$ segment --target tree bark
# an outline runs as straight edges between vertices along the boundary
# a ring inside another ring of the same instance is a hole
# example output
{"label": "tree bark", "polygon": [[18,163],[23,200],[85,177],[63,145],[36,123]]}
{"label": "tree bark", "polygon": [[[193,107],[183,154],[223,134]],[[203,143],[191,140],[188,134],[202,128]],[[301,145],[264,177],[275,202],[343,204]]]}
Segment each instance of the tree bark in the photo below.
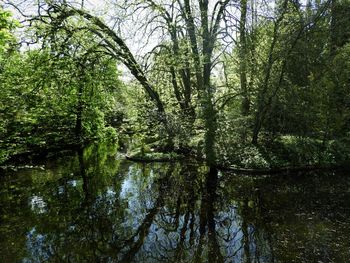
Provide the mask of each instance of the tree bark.
{"label": "tree bark", "polygon": [[239,27],[240,36],[239,41],[239,54],[240,60],[239,64],[241,92],[243,98],[241,104],[241,112],[243,116],[247,116],[249,114],[250,108],[250,103],[247,85],[247,51],[246,28],[247,6],[247,0],[241,0],[240,4],[241,10],[240,20]]}

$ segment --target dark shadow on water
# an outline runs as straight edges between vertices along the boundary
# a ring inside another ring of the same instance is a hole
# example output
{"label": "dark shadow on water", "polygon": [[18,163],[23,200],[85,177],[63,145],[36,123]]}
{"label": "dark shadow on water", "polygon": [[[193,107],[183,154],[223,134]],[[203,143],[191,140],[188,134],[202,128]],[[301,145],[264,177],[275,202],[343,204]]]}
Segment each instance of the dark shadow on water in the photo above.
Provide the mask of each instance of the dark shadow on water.
{"label": "dark shadow on water", "polygon": [[280,177],[252,177],[223,173],[215,169],[192,163],[171,163],[137,164],[117,158],[116,147],[105,145],[93,145],[74,154],[47,161],[45,170],[29,169],[8,172],[0,178],[0,248],[1,262],[247,262],[346,262],[350,256],[349,248],[350,222],[350,180],[347,175],[338,173],[302,174]]}

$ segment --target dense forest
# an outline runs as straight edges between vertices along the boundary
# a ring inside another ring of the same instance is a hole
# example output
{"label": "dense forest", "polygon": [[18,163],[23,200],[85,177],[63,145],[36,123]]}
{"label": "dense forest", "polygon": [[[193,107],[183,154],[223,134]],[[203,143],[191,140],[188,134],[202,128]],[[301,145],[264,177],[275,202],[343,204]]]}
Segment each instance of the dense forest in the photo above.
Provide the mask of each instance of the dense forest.
{"label": "dense forest", "polygon": [[307,263],[350,262],[350,0],[30,0],[0,0],[0,262],[88,262],[155,263],[159,262],[214,263]]}
{"label": "dense forest", "polygon": [[209,166],[244,168],[262,168],[348,165],[350,158],[350,3],[346,0],[261,0],[181,1],[134,0],[105,3],[86,1],[1,1],[0,14],[0,162],[4,163],[19,156],[37,152],[55,151],[79,145],[86,145],[94,141],[108,141],[119,145],[131,158],[150,159],[173,159],[189,156],[205,161]]}

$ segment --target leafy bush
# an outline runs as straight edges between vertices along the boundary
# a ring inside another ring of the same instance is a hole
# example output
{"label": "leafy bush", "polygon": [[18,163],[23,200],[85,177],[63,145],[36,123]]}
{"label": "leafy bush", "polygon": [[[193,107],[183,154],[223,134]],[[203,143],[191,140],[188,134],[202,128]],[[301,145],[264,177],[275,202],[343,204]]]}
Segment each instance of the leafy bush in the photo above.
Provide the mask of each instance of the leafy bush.
{"label": "leafy bush", "polygon": [[114,142],[118,141],[118,135],[116,130],[115,129],[115,128],[108,126],[110,127],[105,127],[104,132],[104,139],[107,141]]}
{"label": "leafy bush", "polygon": [[0,164],[5,162],[9,157],[9,155],[8,151],[1,149],[0,150]]}
{"label": "leafy bush", "polygon": [[270,165],[263,155],[260,151],[258,147],[254,146],[249,146],[251,147],[245,147],[241,152],[239,157],[241,166],[245,167],[246,168],[268,168]]}
{"label": "leafy bush", "polygon": [[331,162],[329,163],[334,163],[349,166],[350,164],[350,139],[347,137],[341,139],[329,141],[327,145],[326,154],[324,154],[328,157],[327,161]]}

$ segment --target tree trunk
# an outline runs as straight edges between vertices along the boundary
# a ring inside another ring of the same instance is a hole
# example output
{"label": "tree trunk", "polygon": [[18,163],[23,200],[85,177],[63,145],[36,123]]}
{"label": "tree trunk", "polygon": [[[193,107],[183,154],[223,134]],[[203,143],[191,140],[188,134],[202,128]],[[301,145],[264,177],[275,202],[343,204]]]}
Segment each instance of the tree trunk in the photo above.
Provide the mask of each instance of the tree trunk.
{"label": "tree trunk", "polygon": [[83,109],[84,107],[83,102],[83,98],[84,82],[81,80],[80,80],[78,86],[77,102],[76,113],[76,118],[75,131],[75,135],[79,143],[81,142],[82,138],[82,123]]}
{"label": "tree trunk", "polygon": [[268,60],[266,66],[266,70],[263,83],[261,88],[259,89],[257,99],[257,107],[253,129],[252,144],[257,145],[258,143],[258,137],[260,132],[267,108],[269,106],[267,101],[265,100],[268,95],[268,91],[270,83],[270,79],[275,61],[274,57],[275,55],[275,49],[278,41],[280,25],[284,17],[285,13],[287,9],[287,5],[288,1],[284,0],[281,13],[275,23],[274,28],[272,41],[269,50]]}
{"label": "tree trunk", "polygon": [[239,30],[240,34],[239,43],[239,54],[240,60],[239,65],[240,65],[239,69],[240,73],[240,80],[241,90],[243,98],[241,104],[241,112],[243,116],[247,116],[249,114],[250,108],[250,103],[248,91],[247,86],[247,71],[246,73],[247,65],[247,55],[246,57],[247,52],[246,29],[247,4],[247,0],[241,0],[240,4],[241,8],[241,12]]}

